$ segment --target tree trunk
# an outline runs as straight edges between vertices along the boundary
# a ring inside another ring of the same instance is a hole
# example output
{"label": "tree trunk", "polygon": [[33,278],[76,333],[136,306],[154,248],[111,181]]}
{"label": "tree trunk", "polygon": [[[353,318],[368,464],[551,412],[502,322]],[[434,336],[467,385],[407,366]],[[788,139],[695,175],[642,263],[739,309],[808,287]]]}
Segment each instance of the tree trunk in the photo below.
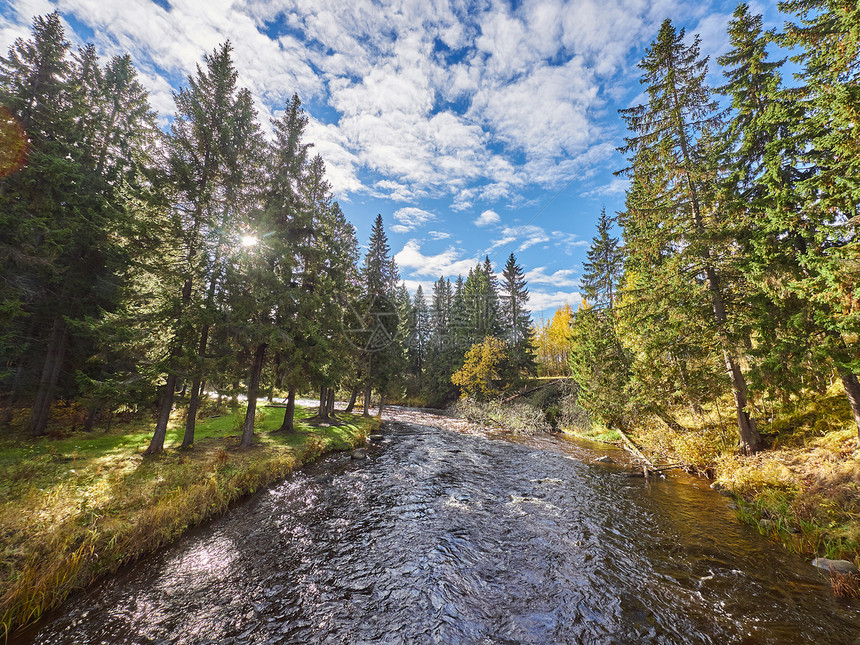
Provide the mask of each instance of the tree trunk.
{"label": "tree trunk", "polygon": [[[197,412],[198,412],[203,381],[202,376],[198,371],[193,380],[188,409],[186,423],[185,431],[181,448],[185,449],[193,446]],[[198,357],[202,357],[205,353],[208,342],[209,324],[204,324],[201,331],[201,335],[198,347]]]}
{"label": "tree trunk", "polygon": [[51,405],[54,398],[56,385],[59,377],[67,346],[68,336],[64,320],[60,316],[54,320],[41,376],[36,401],[31,412],[31,429],[34,436],[42,436],[46,434],[47,423]]}
{"label": "tree trunk", "polygon": [[284,420],[278,431],[281,432],[286,432],[290,433],[294,431],[294,422],[295,400],[296,391],[295,387],[290,387],[289,389],[285,413]]}
{"label": "tree trunk", "polygon": [[99,411],[99,407],[94,405],[89,409],[87,418],[85,422],[84,427],[85,431],[90,432],[93,430],[94,425],[96,417]]}
{"label": "tree trunk", "polygon": [[381,419],[383,411],[384,405],[384,397],[381,392],[380,394],[379,405],[377,417],[379,419]]}
{"label": "tree trunk", "polygon": [[330,418],[334,417],[335,393],[335,388],[328,388],[328,393],[326,406],[327,410],[327,414]]}
{"label": "tree trunk", "polygon": [[345,412],[350,413],[353,411],[360,388],[356,386],[352,390],[350,398],[348,405],[345,410]]}
{"label": "tree trunk", "polygon": [[724,357],[727,370],[731,378],[734,397],[735,401],[740,443],[742,451],[746,454],[754,454],[763,448],[763,441],[756,427],[755,420],[747,413],[747,392],[745,380],[739,367],[731,355],[724,348]]}
{"label": "tree trunk", "polygon": [[838,371],[847,397],[849,402],[858,431],[858,438],[860,438],[860,381],[855,373],[840,368]]}
{"label": "tree trunk", "polygon": [[194,442],[194,436],[196,421],[199,405],[199,395],[202,383],[200,376],[195,376],[192,385],[191,394],[188,407],[185,430],[181,448],[186,449],[192,447]]}
{"label": "tree trunk", "polygon": [[268,345],[263,343],[258,346],[253,359],[249,381],[247,397],[247,408],[240,447],[247,448],[251,446],[252,442],[257,399],[259,391],[259,384],[264,364],[266,350]]}
{"label": "tree trunk", "polygon": [[166,383],[163,389],[157,421],[155,430],[149,446],[144,454],[148,455],[157,454],[163,451],[166,430],[173,404],[174,397],[177,378],[174,373],[168,374]]}
{"label": "tree trunk", "polygon": [[371,395],[371,384],[369,383],[365,385],[364,393],[363,416],[368,417],[370,416],[369,412]]}
{"label": "tree trunk", "polygon": [[318,417],[323,421],[329,420],[328,409],[327,402],[328,404],[328,390],[330,389],[322,385],[320,393],[319,408]]}

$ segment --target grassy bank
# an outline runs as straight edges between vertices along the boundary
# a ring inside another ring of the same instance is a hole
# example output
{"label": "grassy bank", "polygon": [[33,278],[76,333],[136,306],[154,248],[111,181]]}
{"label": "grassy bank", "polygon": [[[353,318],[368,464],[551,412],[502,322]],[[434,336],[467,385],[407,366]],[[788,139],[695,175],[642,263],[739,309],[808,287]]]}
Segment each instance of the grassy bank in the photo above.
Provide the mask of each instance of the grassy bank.
{"label": "grassy bank", "polygon": [[738,518],[802,555],[851,560],[860,565],[860,446],[855,425],[843,393],[835,387],[826,393],[805,397],[803,401],[782,409],[776,418],[758,424],[769,448],[753,456],[738,455],[736,448],[736,428],[727,410],[700,411],[695,415],[675,415],[682,427],[672,429],[658,419],[638,424],[632,432],[635,440],[648,452],[688,464],[692,470],[715,477],[714,487],[729,493],[736,501]]}
{"label": "grassy bank", "polygon": [[190,527],[225,511],[232,503],[291,472],[294,468],[331,450],[346,450],[362,442],[378,422],[340,413],[335,425],[314,425],[304,420],[312,413],[297,407],[296,431],[291,434],[269,433],[281,425],[283,409],[262,408],[256,428],[255,445],[246,451],[238,449],[243,410],[199,421],[193,450],[179,451],[183,430],[175,425],[168,432],[165,454],[143,458],[151,433],[150,424],[142,421],[118,425],[111,430],[36,441],[22,437],[7,437],[0,441],[0,532],[2,539],[0,586],[0,635],[36,620],[47,610],[60,604],[72,591],[86,587],[92,580],[168,543]]}

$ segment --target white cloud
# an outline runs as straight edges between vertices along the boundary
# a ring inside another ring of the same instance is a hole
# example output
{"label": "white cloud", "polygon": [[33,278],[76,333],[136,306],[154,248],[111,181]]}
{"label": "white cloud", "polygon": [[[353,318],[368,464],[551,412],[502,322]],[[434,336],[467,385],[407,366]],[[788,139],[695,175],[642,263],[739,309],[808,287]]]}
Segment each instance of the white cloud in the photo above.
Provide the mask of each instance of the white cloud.
{"label": "white cloud", "polygon": [[495,212],[491,210],[486,210],[480,214],[478,218],[474,220],[474,224],[479,227],[483,227],[493,225],[499,223],[501,220],[500,216]]}
{"label": "white cloud", "polygon": [[546,267],[542,266],[525,272],[525,278],[529,285],[536,284],[549,284],[558,287],[579,287],[579,281],[572,277],[575,271],[568,269],[561,269],[556,271],[551,274],[546,274]]}
{"label": "white cloud", "polygon": [[465,275],[477,264],[477,260],[473,258],[462,258],[462,251],[450,247],[440,254],[434,255],[424,255],[421,251],[419,240],[411,239],[404,246],[394,257],[397,264],[401,269],[411,269],[412,277],[418,276],[445,277],[454,277],[458,275]]}
{"label": "white cloud", "polygon": [[580,239],[576,234],[561,232],[563,231],[552,231],[552,237],[553,245],[562,249],[567,255],[571,255],[575,247],[584,247],[589,245],[591,241]]}
{"label": "white cloud", "polygon": [[535,225],[523,225],[514,227],[504,227],[502,230],[502,237],[493,241],[490,247],[490,250],[500,249],[514,242],[521,241],[515,252],[521,252],[529,248],[538,244],[550,241],[550,238],[544,229]]}
{"label": "white cloud", "polygon": [[421,286],[425,301],[429,305],[432,294],[435,281],[428,281],[405,279],[403,282],[413,297],[419,286]]}
{"label": "white cloud", "polygon": [[434,239],[438,240],[447,239],[451,237],[450,233],[443,231],[428,231],[428,235]]}
{"label": "white cloud", "polygon": [[104,56],[129,51],[163,119],[172,109],[170,90],[196,69],[204,54],[228,39],[233,43],[240,84],[250,89],[263,122],[279,111],[294,91],[313,108],[306,136],[325,160],[335,194],[342,199],[360,193],[408,203],[423,197],[452,197],[454,211],[470,210],[479,202],[517,201],[529,187],[557,186],[572,177],[585,178],[614,152],[603,123],[607,100],[618,98],[619,87],[632,78],[631,51],[651,41],[664,15],[699,23],[706,51],[719,50],[724,16],[689,0],[526,0],[511,9],[506,3],[488,2],[466,7],[458,0],[405,1],[401,0],[231,0],[172,0],[167,11],[154,2],[86,0],[17,0],[14,19],[0,16],[0,38],[11,39],[35,13],[45,13],[55,6],[93,31],[92,39]]}
{"label": "white cloud", "polygon": [[623,194],[629,187],[629,180],[625,178],[614,178],[607,184],[603,185],[582,193],[580,196],[590,198],[604,196]]}
{"label": "white cloud", "polygon": [[406,233],[422,226],[423,225],[436,219],[435,215],[425,210],[414,207],[404,207],[394,212],[393,217],[400,223],[391,227],[391,230],[397,233]]}
{"label": "white cloud", "polygon": [[581,294],[577,291],[552,291],[530,290],[529,297],[529,304],[532,310],[533,315],[538,314],[542,312],[549,313],[562,306],[569,303],[575,310],[583,298]]}

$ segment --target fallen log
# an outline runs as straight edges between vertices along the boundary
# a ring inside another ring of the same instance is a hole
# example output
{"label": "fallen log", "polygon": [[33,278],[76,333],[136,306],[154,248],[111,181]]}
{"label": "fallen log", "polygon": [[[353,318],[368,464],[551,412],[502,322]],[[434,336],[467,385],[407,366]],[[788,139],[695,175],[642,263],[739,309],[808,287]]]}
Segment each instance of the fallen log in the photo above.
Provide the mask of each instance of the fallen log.
{"label": "fallen log", "polygon": [[557,384],[563,382],[559,379],[557,379],[541,385],[515,394],[514,395],[501,400],[500,403],[506,403],[520,397],[534,392],[554,384]]}
{"label": "fallen log", "polygon": [[647,458],[635,444],[626,434],[624,431],[619,428],[618,431],[624,442],[626,449],[643,462],[644,462],[643,470],[644,476],[647,480],[649,472],[659,472],[652,462]]}

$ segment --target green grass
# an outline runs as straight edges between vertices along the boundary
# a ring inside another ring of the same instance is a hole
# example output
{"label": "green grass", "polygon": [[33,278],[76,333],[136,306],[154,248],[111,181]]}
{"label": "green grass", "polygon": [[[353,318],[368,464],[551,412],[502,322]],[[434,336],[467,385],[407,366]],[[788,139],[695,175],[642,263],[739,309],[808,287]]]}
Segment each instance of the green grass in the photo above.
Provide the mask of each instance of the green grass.
{"label": "green grass", "polygon": [[622,441],[620,434],[617,430],[603,427],[604,426],[595,425],[588,428],[582,428],[562,427],[561,430],[564,434],[589,440],[598,442],[616,444]]}
{"label": "green grass", "polygon": [[0,633],[7,633],[36,619],[76,589],[83,588],[96,578],[173,540],[186,529],[225,511],[233,502],[289,474],[294,468],[331,450],[346,450],[364,441],[378,422],[353,415],[338,414],[337,425],[314,425],[305,421],[312,412],[298,407],[294,434],[271,433],[281,425],[284,409],[262,407],[258,413],[253,447],[242,451],[238,446],[244,414],[242,409],[198,421],[193,449],[179,451],[185,424],[177,419],[168,430],[164,454],[143,457],[151,436],[151,423],[136,421],[117,425],[108,432],[77,433],[63,438],[33,440],[17,435],[0,440],[0,534],[3,538],[0,550]]}

